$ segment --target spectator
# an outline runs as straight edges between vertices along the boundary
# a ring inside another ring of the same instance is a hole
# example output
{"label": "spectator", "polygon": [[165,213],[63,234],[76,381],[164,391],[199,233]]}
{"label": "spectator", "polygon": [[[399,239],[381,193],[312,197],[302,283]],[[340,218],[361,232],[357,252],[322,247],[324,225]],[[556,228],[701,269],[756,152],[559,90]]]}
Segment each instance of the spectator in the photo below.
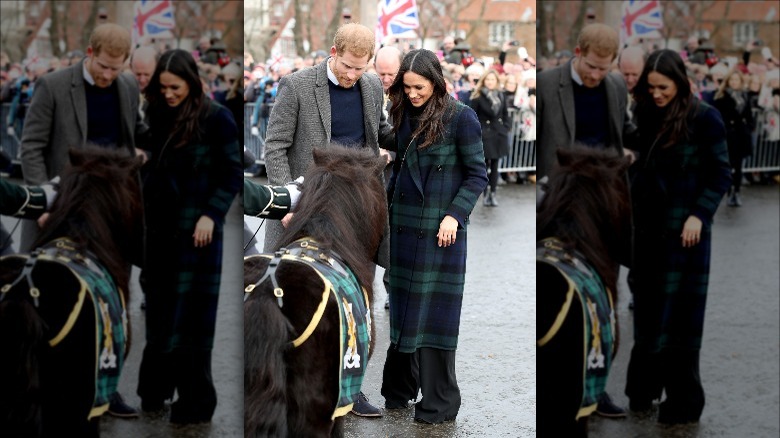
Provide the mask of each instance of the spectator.
{"label": "spectator", "polygon": [[495,207],[498,203],[496,191],[499,176],[498,165],[500,159],[509,154],[509,130],[511,126],[511,120],[509,119],[507,103],[503,92],[499,86],[499,74],[494,70],[487,70],[478,81],[470,97],[470,106],[476,113],[481,126],[483,149],[489,184],[485,189],[483,205]]}

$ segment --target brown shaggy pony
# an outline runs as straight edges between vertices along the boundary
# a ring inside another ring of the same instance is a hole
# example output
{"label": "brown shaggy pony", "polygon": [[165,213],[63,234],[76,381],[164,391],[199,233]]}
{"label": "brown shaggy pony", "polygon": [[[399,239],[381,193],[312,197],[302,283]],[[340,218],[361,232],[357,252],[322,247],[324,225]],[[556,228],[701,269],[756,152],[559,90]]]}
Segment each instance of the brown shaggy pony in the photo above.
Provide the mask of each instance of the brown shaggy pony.
{"label": "brown shaggy pony", "polygon": [[[276,282],[284,291],[283,307],[278,306],[271,281],[262,281],[244,300],[244,341],[245,437],[314,437],[343,436],[343,416],[331,419],[338,398],[340,326],[338,304],[333,296],[329,296],[322,319],[307,341],[295,349],[290,342],[300,335],[308,325],[323,296],[323,282],[312,267],[290,260],[282,260],[275,272]],[[326,148],[314,148],[314,163],[306,174],[299,201],[291,221],[277,243],[277,250],[305,237],[311,238],[328,257],[340,258],[354,274],[373,303],[374,258],[378,249],[387,218],[385,191],[380,176],[385,162],[369,150],[347,149],[331,145]],[[254,285],[265,275],[270,259],[262,256],[250,256],[245,259],[244,286]]]}
{"label": "brown shaggy pony", "polygon": [[[613,305],[617,302],[617,284],[620,262],[630,244],[631,208],[626,175],[628,160],[613,153],[582,147],[557,150],[559,166],[546,184],[544,197],[537,209],[537,242],[552,237],[557,238],[569,255],[579,253],[601,278],[602,283],[611,296]],[[556,335],[547,343],[537,348],[537,432],[539,437],[587,437],[587,416],[575,420],[582,403],[585,363],[583,352],[583,310],[580,300],[574,299]],[[569,285],[559,270],[550,264],[537,260],[537,337],[543,336],[554,325],[565,300]],[[617,336],[612,350],[617,351]]]}
{"label": "brown shaggy pony", "polygon": [[[97,421],[99,417],[88,418],[94,406],[98,355],[96,345],[96,313],[92,300],[81,293],[81,278],[58,259],[39,256],[27,279],[22,273],[27,257],[12,255],[0,259],[0,287],[5,285],[0,302],[0,388],[0,434],[6,437],[67,436],[97,436],[99,432]],[[57,196],[44,227],[33,247],[38,248],[61,237],[76,261],[85,256],[105,269],[111,277],[107,282],[127,303],[130,261],[139,257],[143,235],[143,214],[138,175],[140,160],[115,152],[89,148],[70,151],[70,165],[62,175]],[[60,341],[54,342],[55,336],[67,333]],[[40,291],[39,297],[33,299],[35,287]],[[72,329],[62,329],[72,323]]]}

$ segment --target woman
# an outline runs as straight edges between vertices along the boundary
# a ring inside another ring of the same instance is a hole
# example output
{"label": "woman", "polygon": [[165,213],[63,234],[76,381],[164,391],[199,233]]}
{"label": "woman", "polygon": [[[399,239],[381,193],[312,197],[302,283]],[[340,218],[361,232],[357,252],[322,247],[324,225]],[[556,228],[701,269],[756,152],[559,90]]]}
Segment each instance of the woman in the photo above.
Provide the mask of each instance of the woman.
{"label": "woman", "polygon": [[151,159],[145,167],[144,192],[147,233],[146,262],[140,279],[146,300],[146,344],[140,369],[138,390],[144,411],[156,411],[162,408],[166,399],[171,399],[175,388],[179,395],[171,410],[171,422],[188,423],[210,421],[217,401],[211,374],[211,361],[222,260],[223,228],[226,214],[241,184],[242,174],[236,124],[230,111],[205,97],[195,60],[188,52],[176,49],[163,54],[145,92],[149,105],[148,111],[151,133]]}
{"label": "woman", "polygon": [[629,281],[634,297],[634,343],[629,364],[626,390],[632,411],[643,411],[652,408],[652,401],[666,391],[666,399],[660,406],[658,422],[674,424],[698,421],[704,405],[704,394],[699,375],[699,361],[710,263],[712,219],[720,201],[730,185],[730,173],[725,128],[718,111],[693,96],[682,59],[673,50],[659,50],[650,55],[634,91],[638,129],[637,146],[640,153],[636,174],[632,183],[633,217],[635,228],[634,264],[629,274]]}
{"label": "woman", "polygon": [[498,168],[500,158],[509,154],[509,142],[508,135],[511,124],[508,114],[507,104],[503,92],[499,86],[499,74],[494,70],[488,70],[479,79],[470,97],[470,106],[476,113],[481,124],[485,161],[489,177],[489,190],[484,194],[483,205],[488,206],[498,206],[496,191],[499,174]]}
{"label": "woman", "polygon": [[403,408],[422,391],[423,399],[415,405],[415,420],[427,423],[439,423],[455,419],[460,406],[460,393],[455,376],[455,361],[466,264],[466,231],[469,215],[487,182],[479,122],[473,111],[447,94],[441,67],[435,54],[427,49],[412,50],[404,57],[396,78],[389,91],[393,104],[390,110],[396,136],[397,162],[389,188],[391,237],[390,306],[391,341],[383,374],[382,392],[388,409]]}
{"label": "woman", "polygon": [[744,81],[741,73],[735,67],[724,78],[714,96],[714,105],[720,112],[727,131],[727,140],[729,155],[732,171],[732,185],[729,191],[728,206],[742,206],[740,192],[742,177],[742,163],[744,158],[752,154],[752,143],[751,134],[754,126],[751,106],[747,95],[744,89]]}

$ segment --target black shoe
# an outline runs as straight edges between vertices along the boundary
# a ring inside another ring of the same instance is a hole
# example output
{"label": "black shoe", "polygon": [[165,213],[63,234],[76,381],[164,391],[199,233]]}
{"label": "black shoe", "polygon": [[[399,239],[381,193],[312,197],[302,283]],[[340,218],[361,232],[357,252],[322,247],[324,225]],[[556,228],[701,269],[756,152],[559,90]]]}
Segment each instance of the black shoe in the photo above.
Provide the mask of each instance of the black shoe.
{"label": "black shoe", "polygon": [[188,424],[203,423],[210,422],[214,411],[213,407],[209,409],[202,406],[192,406],[192,404],[186,404],[179,400],[172,404],[171,407],[170,421],[171,423],[183,425]]}
{"label": "black shoe", "polygon": [[390,307],[389,298],[389,294],[388,294],[385,301],[384,306],[385,309],[389,309]]}
{"label": "black shoe", "polygon": [[634,308],[634,300],[633,295],[632,295],[629,302],[628,307],[629,310],[633,310]]}
{"label": "black shoe", "polygon": [[351,412],[357,416],[366,417],[382,417],[383,415],[382,411],[374,406],[370,404],[368,398],[360,391],[357,401],[353,405]]}
{"label": "black shoe", "polygon": [[627,416],[625,409],[619,407],[614,404],[608,394],[604,391],[599,398],[597,406],[595,413],[601,416],[611,418],[618,418]]}
{"label": "black shoe", "polygon": [[109,407],[107,413],[115,417],[124,418],[134,418],[139,417],[139,411],[136,409],[126,404],[123,399],[119,393],[115,393],[110,396],[110,402]]}

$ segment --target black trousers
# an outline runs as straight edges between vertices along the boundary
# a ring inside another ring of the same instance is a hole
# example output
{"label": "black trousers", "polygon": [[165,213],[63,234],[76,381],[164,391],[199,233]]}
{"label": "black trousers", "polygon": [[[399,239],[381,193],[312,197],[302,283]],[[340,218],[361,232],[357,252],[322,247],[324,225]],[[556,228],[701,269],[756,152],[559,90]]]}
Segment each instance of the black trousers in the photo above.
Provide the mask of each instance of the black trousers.
{"label": "black trousers", "polygon": [[178,349],[171,352],[163,352],[148,342],[144,350],[139,375],[137,394],[145,401],[154,404],[173,397],[174,390],[178,391],[178,400],[172,407],[171,417],[173,421],[182,422],[197,422],[210,420],[216,407],[217,401],[216,391],[213,382],[211,370],[211,350]]}
{"label": "black trousers", "polygon": [[659,416],[659,421],[674,423],[696,421],[700,418],[705,402],[705,397],[699,371],[699,350],[695,350],[676,348],[666,348],[657,353],[648,352],[635,346],[632,350],[628,370],[625,394],[633,401],[641,403],[648,403],[655,399],[660,399],[662,391],[666,391],[666,400],[660,405]]}
{"label": "black trousers", "polygon": [[491,191],[495,192],[498,184],[499,173],[498,169],[499,165],[499,159],[486,159],[486,168],[488,175],[489,182],[488,186]]}
{"label": "black trousers", "polygon": [[461,402],[460,390],[457,384],[455,372],[455,351],[430,348],[420,348],[414,353],[399,353],[395,345],[391,344],[388,351],[383,373],[383,381],[381,391],[386,400],[386,408],[392,409],[406,407],[409,400],[415,400],[420,389],[423,397],[415,406],[415,418],[430,423],[438,423],[455,419],[458,413]]}

